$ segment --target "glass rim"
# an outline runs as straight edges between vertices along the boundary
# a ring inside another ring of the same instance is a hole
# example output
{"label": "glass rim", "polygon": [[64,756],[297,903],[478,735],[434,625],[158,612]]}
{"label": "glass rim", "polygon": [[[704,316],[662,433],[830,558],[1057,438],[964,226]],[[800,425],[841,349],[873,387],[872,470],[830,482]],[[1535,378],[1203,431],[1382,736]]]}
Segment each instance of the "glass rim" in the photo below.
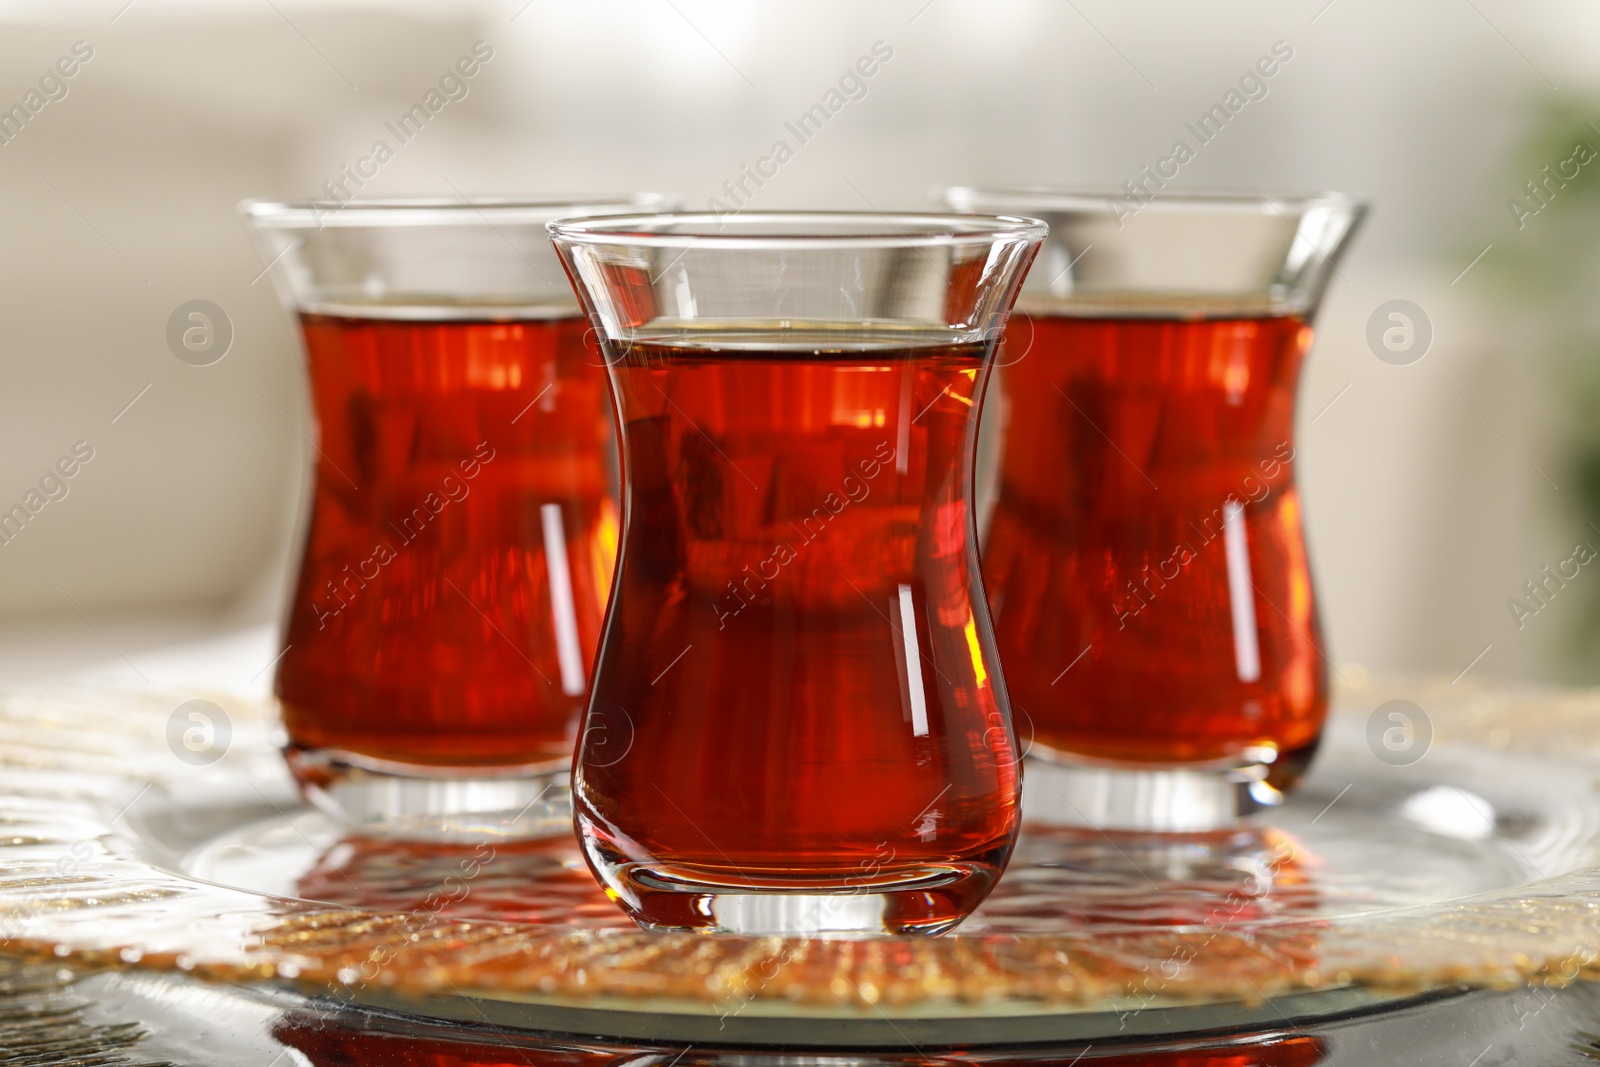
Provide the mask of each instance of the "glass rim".
{"label": "glass rim", "polygon": [[[1303,212],[1318,207],[1339,208],[1354,214],[1366,213],[1371,203],[1365,198],[1330,190],[1298,193],[1219,191],[1201,191],[1181,193],[1158,193],[1151,198],[1138,200],[1140,211],[1177,212],[1215,211],[1245,213],[1272,213]],[[979,186],[959,185],[938,189],[939,197],[948,203],[966,203],[979,210],[1008,210],[1019,213],[1034,211],[1046,213],[1106,211],[1112,202],[1129,200],[1130,194],[1126,190],[1101,191],[1045,186]]]}
{"label": "glass rim", "polygon": [[561,196],[531,198],[510,196],[357,198],[346,200],[315,199],[294,201],[247,199],[238,203],[236,210],[257,228],[286,229],[319,229],[329,227],[426,226],[486,225],[523,223],[546,224],[552,219],[572,216],[576,212],[587,212],[597,217],[640,214],[650,218],[651,209],[666,210],[679,201],[675,195],[656,192],[641,192],[632,194]]}
{"label": "glass rim", "polygon": [[[679,249],[811,250],[857,248],[926,248],[993,244],[998,239],[1042,240],[1049,230],[1046,222],[1023,216],[919,212],[894,213],[837,211],[765,211],[730,214],[711,212],[667,212],[652,214],[573,216],[551,220],[545,228],[553,240],[577,244]],[[798,231],[813,227],[817,232],[728,232],[732,229],[792,226]],[[821,232],[828,228],[863,227],[855,232]],[[666,227],[690,227],[689,232],[667,232]]]}

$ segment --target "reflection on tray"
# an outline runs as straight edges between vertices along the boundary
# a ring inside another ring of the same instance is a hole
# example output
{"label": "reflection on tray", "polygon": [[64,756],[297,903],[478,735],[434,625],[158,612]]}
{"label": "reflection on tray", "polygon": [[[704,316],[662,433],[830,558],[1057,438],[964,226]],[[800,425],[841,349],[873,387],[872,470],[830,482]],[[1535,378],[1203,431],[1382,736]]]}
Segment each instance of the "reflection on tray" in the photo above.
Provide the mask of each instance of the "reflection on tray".
{"label": "reflection on tray", "polygon": [[999,887],[966,929],[1019,934],[1067,928],[1141,928],[1171,926],[1230,926],[1280,918],[1306,918],[1318,915],[1321,899],[1312,872],[1318,862],[1294,836],[1270,827],[1204,835],[1108,834],[1093,830],[1028,826]]}
{"label": "reflection on tray", "polygon": [[[963,931],[1016,935],[1161,927],[1231,927],[1280,919],[1313,919],[1323,903],[1313,871],[1318,863],[1291,834],[1269,827],[1206,835],[1110,835],[1090,830],[1029,827],[1022,837],[1004,880]],[[347,836],[336,843],[295,884],[297,897],[344,906],[446,919],[632,929],[594,880],[573,838],[452,845]]]}
{"label": "reflection on tray", "polygon": [[288,1015],[273,1027],[272,1036],[285,1047],[296,1051],[313,1067],[348,1067],[359,1064],[375,1067],[596,1067],[633,1062],[641,1066],[656,1062],[651,1058],[639,1060],[639,1051],[590,1049],[549,1044],[537,1047],[522,1043],[514,1045],[501,1041],[490,1044],[467,1040],[425,1038],[409,1035],[341,1029],[310,1015]]}
{"label": "reflection on tray", "polygon": [[584,863],[574,838],[456,845],[349,837],[327,850],[313,868],[297,880],[297,895],[306,899],[377,911],[409,913],[425,920],[432,915],[444,919],[633,928],[603,892]]}
{"label": "reflection on tray", "polygon": [[[1088,1058],[1088,1047],[1076,1053],[1083,1059],[1084,1067],[1313,1067],[1323,1061],[1327,1045],[1320,1037],[1306,1036],[1253,1040],[1247,1035],[1240,1035],[1220,1044],[1138,1049]],[[1075,1056],[1051,1051],[1038,1058],[983,1058],[976,1061],[987,1067],[1068,1067],[1080,1061]]]}
{"label": "reflection on tray", "polygon": [[719,1050],[690,1047],[581,1045],[550,1039],[517,1038],[501,1032],[492,1040],[345,1029],[333,1021],[301,1013],[285,1015],[272,1029],[273,1038],[301,1054],[312,1067],[348,1067],[354,1063],[382,1067],[734,1067],[1071,1067],[1081,1062],[1099,1067],[1313,1067],[1323,1061],[1328,1043],[1317,1035],[1282,1037],[1274,1033],[1231,1035],[1224,1041],[1162,1042],[1161,1046],[1129,1047],[1109,1054],[1093,1055],[1093,1044],[1043,1049],[1020,1054],[971,1052],[939,1057],[910,1052],[842,1052],[800,1056],[791,1051]]}

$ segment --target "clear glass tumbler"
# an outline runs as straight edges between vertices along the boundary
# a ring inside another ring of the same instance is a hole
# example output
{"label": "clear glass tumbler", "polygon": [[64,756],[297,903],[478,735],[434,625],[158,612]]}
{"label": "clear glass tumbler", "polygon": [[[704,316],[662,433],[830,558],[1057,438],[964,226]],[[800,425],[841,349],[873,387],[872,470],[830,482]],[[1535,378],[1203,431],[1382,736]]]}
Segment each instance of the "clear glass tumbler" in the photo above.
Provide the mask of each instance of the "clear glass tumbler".
{"label": "clear glass tumbler", "polygon": [[766,933],[939,932],[961,921],[991,889],[1007,860],[1017,828],[1018,757],[980,581],[970,487],[976,419],[993,347],[1045,227],[1029,219],[748,212],[735,218],[694,215],[560,221],[549,229],[601,337],[621,421],[625,501],[621,556],[574,775],[574,806],[585,855],[611,897],[644,926]]}
{"label": "clear glass tumbler", "polygon": [[1008,683],[1029,748],[1027,807],[1030,819],[1140,830],[1206,830],[1230,825],[1294,785],[1316,749],[1327,707],[1327,674],[1294,474],[1294,419],[1298,373],[1313,336],[1310,324],[1336,259],[1363,214],[1363,205],[1343,195],[1273,198],[1160,196],[1144,202],[1043,191],[953,189],[945,199],[960,211],[1019,211],[1048,221],[1050,237],[1022,294],[999,358],[1000,417],[985,423],[1001,454],[998,495],[985,537],[982,563]]}
{"label": "clear glass tumbler", "polygon": [[544,230],[549,219],[574,213],[637,212],[667,205],[659,196],[545,203],[496,200],[251,203],[241,205],[286,302],[297,314],[305,347],[317,433],[304,551],[276,674],[290,767],[310,798],[368,833],[440,834],[564,832],[570,825],[569,766],[613,571],[619,523],[611,470],[615,452],[603,360]]}

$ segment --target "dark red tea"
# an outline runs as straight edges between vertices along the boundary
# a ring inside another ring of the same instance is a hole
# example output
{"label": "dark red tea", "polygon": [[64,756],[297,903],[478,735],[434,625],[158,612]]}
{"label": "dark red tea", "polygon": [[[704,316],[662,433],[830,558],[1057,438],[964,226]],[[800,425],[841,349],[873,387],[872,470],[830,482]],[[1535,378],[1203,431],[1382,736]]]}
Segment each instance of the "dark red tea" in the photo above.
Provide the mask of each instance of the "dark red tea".
{"label": "dark red tea", "polygon": [[985,577],[1019,732],[1052,750],[1091,757],[1165,764],[1230,759],[1252,750],[1276,750],[1273,782],[1293,780],[1313,751],[1327,707],[1327,680],[1293,473],[1292,426],[1297,375],[1312,332],[1299,317],[1185,319],[1036,317],[1015,316],[1000,361],[1007,408],[999,498],[984,549]]}
{"label": "dark red tea", "polygon": [[970,911],[998,877],[1017,826],[1017,757],[981,590],[968,496],[974,404],[979,397],[984,345],[762,350],[759,339],[748,348],[722,342],[689,348],[642,344],[620,351],[614,368],[631,494],[618,579],[574,783],[579,825],[608,889],[642,922],[677,927],[709,925],[712,917],[684,885],[802,893],[880,893],[915,885],[886,904],[889,928],[938,930]]}
{"label": "dark red tea", "polygon": [[419,765],[500,766],[569,760],[614,567],[618,522],[608,492],[605,366],[581,319],[505,321],[408,321],[309,314],[302,316],[320,436],[316,486],[305,553],[276,684],[292,746]]}

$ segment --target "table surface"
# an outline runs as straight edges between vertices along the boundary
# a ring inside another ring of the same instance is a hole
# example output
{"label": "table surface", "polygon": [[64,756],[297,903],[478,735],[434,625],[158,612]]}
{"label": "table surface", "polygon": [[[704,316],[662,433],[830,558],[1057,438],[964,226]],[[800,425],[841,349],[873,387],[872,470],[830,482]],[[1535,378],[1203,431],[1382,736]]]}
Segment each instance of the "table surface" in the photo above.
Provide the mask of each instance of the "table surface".
{"label": "table surface", "polygon": [[212,986],[181,976],[121,972],[77,977],[0,958],[0,1063],[45,1067],[96,1064],[150,1067],[167,1064],[200,1067],[415,1067],[632,1065],[723,1064],[744,1067],[865,1064],[1171,1064],[1175,1067],[1291,1067],[1408,1064],[1462,1067],[1593,1065],[1600,1056],[1600,988],[1586,982],[1561,989],[1437,993],[1403,1007],[1322,1021],[1315,1026],[1199,1036],[1181,1042],[1101,1041],[1097,1043],[981,1050],[915,1049],[898,1052],[807,1049],[803,1052],[702,1046],[620,1044],[578,1035],[539,1035],[468,1026],[442,1026],[276,993]]}

